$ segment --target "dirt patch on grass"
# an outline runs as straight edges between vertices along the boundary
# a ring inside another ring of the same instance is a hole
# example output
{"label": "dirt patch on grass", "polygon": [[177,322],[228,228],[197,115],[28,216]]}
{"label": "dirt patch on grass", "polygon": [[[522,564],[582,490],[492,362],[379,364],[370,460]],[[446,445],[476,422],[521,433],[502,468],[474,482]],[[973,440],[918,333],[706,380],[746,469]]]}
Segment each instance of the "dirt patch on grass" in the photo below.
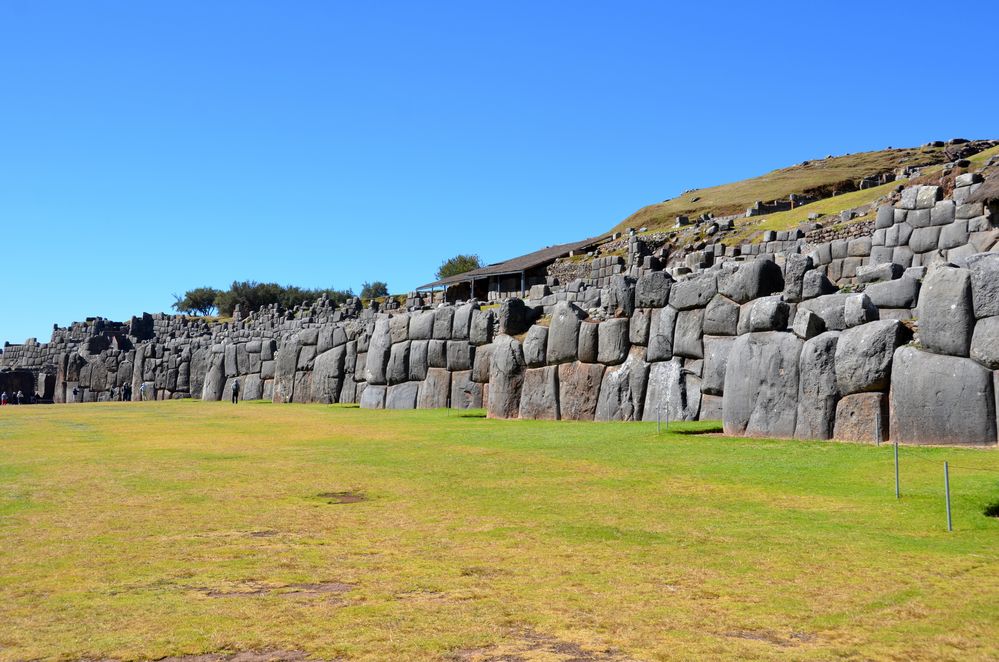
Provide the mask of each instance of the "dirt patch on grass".
{"label": "dirt patch on grass", "polygon": [[330,505],[356,503],[368,500],[364,493],[349,490],[347,491],[340,491],[324,492],[317,495],[317,497],[327,500]]}
{"label": "dirt patch on grass", "polygon": [[248,597],[271,595],[279,597],[296,598],[306,598],[342,594],[348,592],[355,587],[350,584],[332,581],[324,582],[278,585],[279,586],[269,585],[250,581],[237,583],[230,587],[221,588],[201,587],[191,587],[191,589],[213,598]]}
{"label": "dirt patch on grass", "polygon": [[787,636],[783,636],[775,632],[762,630],[757,631],[739,630],[738,631],[726,632],[724,636],[734,638],[765,642],[780,647],[793,647],[813,640],[814,638],[806,633],[794,632]]}
{"label": "dirt patch on grass", "polygon": [[[271,649],[259,651],[246,651],[235,653],[213,653],[156,658],[156,662],[304,662],[311,659],[302,651]],[[82,658],[74,662],[118,662],[120,661],[109,658]],[[336,662],[334,659],[326,662]]]}
{"label": "dirt patch on grass", "polygon": [[634,662],[634,658],[628,657],[616,649],[610,648],[595,650],[586,649],[579,644],[529,630],[519,630],[510,633],[510,640],[490,647],[463,650],[454,652],[449,658],[455,662],[528,662],[541,659],[554,662]]}

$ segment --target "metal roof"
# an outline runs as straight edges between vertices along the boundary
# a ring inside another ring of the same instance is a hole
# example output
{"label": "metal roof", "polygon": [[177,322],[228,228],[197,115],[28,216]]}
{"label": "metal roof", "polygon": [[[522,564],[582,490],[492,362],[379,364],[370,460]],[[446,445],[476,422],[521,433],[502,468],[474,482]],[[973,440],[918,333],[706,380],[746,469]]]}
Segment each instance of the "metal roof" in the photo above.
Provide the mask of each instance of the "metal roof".
{"label": "metal roof", "polygon": [[449,277],[420,286],[417,290],[429,289],[459,283],[491,276],[519,273],[553,261],[572,252],[586,250],[611,238],[606,235],[575,242],[552,246],[521,256]]}

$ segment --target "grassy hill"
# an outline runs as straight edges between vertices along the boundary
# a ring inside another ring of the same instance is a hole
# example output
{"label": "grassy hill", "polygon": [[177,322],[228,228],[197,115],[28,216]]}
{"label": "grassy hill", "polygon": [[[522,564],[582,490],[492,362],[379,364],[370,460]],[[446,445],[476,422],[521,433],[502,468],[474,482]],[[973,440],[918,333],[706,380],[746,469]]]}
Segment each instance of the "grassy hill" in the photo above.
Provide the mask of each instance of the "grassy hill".
{"label": "grassy hill", "polygon": [[[999,454],[990,450],[902,447],[902,500],[895,500],[890,446],[732,438],[679,433],[717,429],[713,423],[682,424],[659,436],[653,424],[486,420],[480,412],[374,411],[330,406],[175,402],[3,408],[0,442],[0,660],[128,660],[211,654],[173,662],[215,662],[239,651],[258,651],[240,660],[521,660],[786,659],[959,660],[999,658],[999,520],[984,513],[999,504]],[[946,531],[942,487],[942,460],[950,459],[955,531]]]}
{"label": "grassy hill", "polygon": [[699,216],[707,211],[719,216],[743,213],[758,200],[769,201],[785,198],[791,194],[816,195],[823,198],[856,191],[857,184],[866,176],[895,171],[904,166],[922,167],[953,161],[953,146],[936,147],[925,146],[916,148],[887,149],[809,161],[746,180],[691,191],[669,200],[642,208],[617,225],[615,232],[630,227],[647,227],[651,230],[672,227],[677,215]]}

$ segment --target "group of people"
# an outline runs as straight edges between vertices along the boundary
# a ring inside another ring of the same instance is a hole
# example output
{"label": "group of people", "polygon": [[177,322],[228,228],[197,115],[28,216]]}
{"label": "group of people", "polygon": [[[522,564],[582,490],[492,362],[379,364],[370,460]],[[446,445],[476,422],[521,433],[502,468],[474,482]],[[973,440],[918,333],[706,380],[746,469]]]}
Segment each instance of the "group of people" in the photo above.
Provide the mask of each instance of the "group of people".
{"label": "group of people", "polygon": [[22,390],[19,390],[15,393],[8,394],[7,390],[0,393],[0,406],[11,404],[21,405],[26,404],[35,404],[39,398],[37,394],[33,393],[26,398],[26,397]]}
{"label": "group of people", "polygon": [[[126,384],[120,388],[114,387],[111,391],[111,401],[131,401],[132,397],[132,388],[130,384]],[[77,387],[74,387],[72,393],[74,402],[79,402],[82,394],[81,390]],[[144,401],[146,391],[145,384],[141,384],[140,393]]]}

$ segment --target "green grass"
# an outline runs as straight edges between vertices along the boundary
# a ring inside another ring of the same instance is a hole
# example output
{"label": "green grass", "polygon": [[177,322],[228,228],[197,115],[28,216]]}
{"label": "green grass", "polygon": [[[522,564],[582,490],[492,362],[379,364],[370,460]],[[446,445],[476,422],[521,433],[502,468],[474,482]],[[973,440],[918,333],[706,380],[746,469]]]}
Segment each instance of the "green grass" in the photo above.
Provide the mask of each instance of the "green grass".
{"label": "green grass", "polygon": [[941,163],[946,159],[944,148],[921,147],[867,152],[810,161],[805,165],[797,165],[773,171],[761,176],[727,184],[695,190],[669,200],[642,208],[618,224],[613,230],[620,231],[628,227],[656,229],[671,228],[677,215],[699,216],[707,211],[719,216],[743,213],[758,200],[768,201],[785,198],[792,193],[803,194],[815,190],[827,196],[842,188],[844,182],[857,182],[865,176],[894,170],[904,165],[923,166]]}
{"label": "green grass", "polygon": [[819,221],[828,224],[830,215],[835,215],[844,210],[854,208],[871,203],[888,194],[897,186],[908,181],[903,179],[876,187],[843,194],[817,201],[788,211],[743,219],[738,222],[737,227],[739,231],[726,238],[725,243],[731,245],[742,244],[752,233],[769,230],[778,231],[792,229],[808,220],[809,214],[816,213],[827,216]]}
{"label": "green grass", "polygon": [[[708,434],[655,434],[655,425],[492,420],[445,411],[381,412],[326,406],[188,402],[10,407],[0,410],[0,660],[108,658],[133,659],[236,650],[302,650],[314,657],[372,660],[475,659],[858,659],[997,659],[999,648],[999,521],[982,513],[999,499],[999,452],[992,450],[901,448],[903,500],[894,500],[891,449],[854,444],[722,438]],[[951,460],[955,531],[944,530],[942,460]],[[330,493],[363,493],[363,502],[334,504]],[[716,425],[685,425],[686,432],[712,432]],[[300,587],[330,582],[329,593]]]}

